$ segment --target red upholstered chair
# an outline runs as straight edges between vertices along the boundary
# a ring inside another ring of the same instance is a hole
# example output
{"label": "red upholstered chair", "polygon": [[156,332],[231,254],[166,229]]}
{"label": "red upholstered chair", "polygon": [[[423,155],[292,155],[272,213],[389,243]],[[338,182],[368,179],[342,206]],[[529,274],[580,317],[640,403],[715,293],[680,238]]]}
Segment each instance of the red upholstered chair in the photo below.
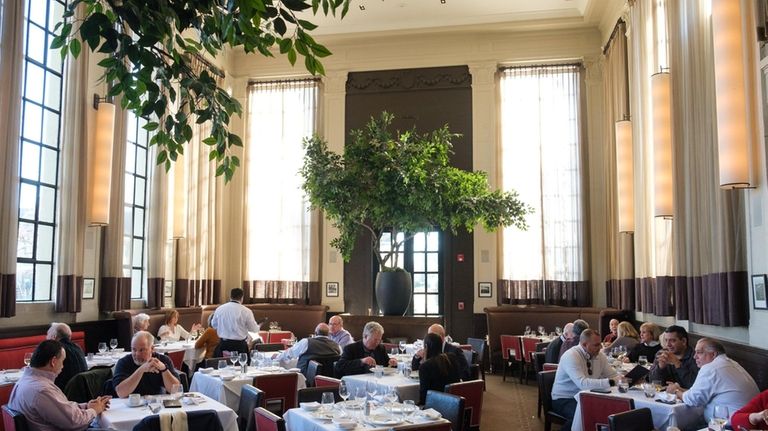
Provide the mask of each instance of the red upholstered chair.
{"label": "red upholstered chair", "polygon": [[[5,406],[9,401],[10,395],[16,383],[12,384],[4,385],[0,386],[0,405]],[[0,422],[0,431],[3,431],[3,427],[5,419],[3,419],[3,422]],[[8,428],[4,428],[6,429],[11,430]]]}
{"label": "red upholstered chair", "polygon": [[533,354],[537,352],[536,347],[539,342],[539,338],[525,337],[521,337],[521,343],[522,353],[524,360],[522,365],[522,369],[520,377],[520,382],[522,383],[524,377],[526,385],[528,382],[528,375],[531,370],[534,369],[533,364]]}
{"label": "red upholstered chair", "polygon": [[556,363],[544,363],[543,366],[542,371],[550,371],[557,370],[558,366],[558,364]]}
{"label": "red upholstered chair", "polygon": [[263,408],[259,407],[259,408],[254,409],[254,413],[257,431],[285,431],[286,428],[284,419]]}
{"label": "red upholstered chair", "polygon": [[268,336],[269,332],[267,331],[259,331],[259,335],[262,341],[262,343],[268,343],[268,339],[270,337]]}
{"label": "red upholstered chair", "polygon": [[478,380],[449,384],[445,386],[445,392],[465,398],[465,430],[479,430],[483,401],[484,381]]}
{"label": "red upholstered chair", "polygon": [[[260,406],[267,408],[271,411],[281,416],[287,410],[297,407],[297,391],[298,373],[284,373],[255,376],[252,385],[264,392]],[[257,430],[261,430],[257,425]]]}
{"label": "red upholstered chair", "polygon": [[334,378],[320,375],[316,375],[314,381],[316,387],[334,387],[338,388],[342,380]]}
{"label": "red upholstered chair", "polygon": [[176,351],[167,352],[166,354],[171,361],[175,369],[179,372],[181,371],[184,362],[185,350],[180,350]]}
{"label": "red upholstered chair", "polygon": [[2,423],[5,431],[29,431],[30,429],[26,420],[23,414],[10,409],[7,405],[2,405],[2,414],[3,418]]}
{"label": "red upholstered chair", "polygon": [[268,338],[267,343],[282,343],[282,339],[290,339],[293,337],[293,333],[290,331],[273,331],[268,333]]}
{"label": "red upholstered chair", "polygon": [[507,368],[515,364],[523,364],[523,359],[521,347],[521,337],[509,335],[500,335],[501,349],[502,350],[503,364],[502,376],[504,382],[506,379]]}
{"label": "red upholstered chair", "polygon": [[609,423],[608,416],[634,409],[634,399],[587,392],[580,393],[579,406],[581,412],[583,431],[600,431],[609,429]]}

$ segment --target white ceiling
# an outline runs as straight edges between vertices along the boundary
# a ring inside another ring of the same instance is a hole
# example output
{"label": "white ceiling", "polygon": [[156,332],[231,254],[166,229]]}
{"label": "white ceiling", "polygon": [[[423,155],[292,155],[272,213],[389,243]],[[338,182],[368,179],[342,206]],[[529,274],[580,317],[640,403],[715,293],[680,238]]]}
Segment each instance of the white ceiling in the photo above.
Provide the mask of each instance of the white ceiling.
{"label": "white ceiling", "polygon": [[346,17],[342,20],[332,16],[326,17],[318,10],[318,16],[307,17],[310,21],[320,25],[312,34],[325,35],[345,35],[372,32],[414,32],[437,31],[445,27],[467,26],[472,28],[505,29],[539,29],[581,27],[598,27],[605,16],[617,4],[624,4],[619,0],[444,0],[444,4],[439,0],[352,0],[352,4]]}

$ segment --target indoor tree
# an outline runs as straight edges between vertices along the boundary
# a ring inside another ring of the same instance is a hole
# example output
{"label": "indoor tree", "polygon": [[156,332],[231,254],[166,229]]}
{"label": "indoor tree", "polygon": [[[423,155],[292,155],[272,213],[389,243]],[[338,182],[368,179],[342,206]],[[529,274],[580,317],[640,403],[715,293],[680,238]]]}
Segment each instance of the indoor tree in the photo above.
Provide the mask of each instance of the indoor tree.
{"label": "indoor tree", "polygon": [[[103,70],[103,77],[110,85],[108,96],[120,96],[122,107],[147,120],[146,129],[154,132],[150,145],[158,145],[157,162],[168,169],[192,138],[191,119],[199,123],[211,121],[211,135],[202,141],[210,147],[209,159],[217,162],[217,173],[229,181],[241,160],[230,152],[233,146],[242,146],[242,138],[229,130],[228,124],[233,115],[242,115],[242,106],[218,84],[207,70],[197,71],[191,66],[193,57],[205,52],[215,57],[227,48],[273,57],[275,51],[285,55],[292,65],[302,56],[307,70],[313,74],[324,74],[320,58],[330,55],[329,50],[314,40],[310,33],[317,26],[305,18],[308,11],[345,16],[351,0],[70,0],[64,15],[65,21],[58,25],[51,47],[61,49],[62,55],[77,57],[85,46],[92,51],[107,54],[98,64]],[[82,5],[86,14],[82,20],[76,19],[75,9]]]}

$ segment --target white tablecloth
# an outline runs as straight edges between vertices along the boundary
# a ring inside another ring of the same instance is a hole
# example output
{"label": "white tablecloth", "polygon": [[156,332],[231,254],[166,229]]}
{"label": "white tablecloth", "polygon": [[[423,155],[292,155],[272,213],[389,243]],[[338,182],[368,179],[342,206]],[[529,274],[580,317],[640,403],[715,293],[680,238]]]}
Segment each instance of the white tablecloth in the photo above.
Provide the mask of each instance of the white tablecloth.
{"label": "white tablecloth", "polygon": [[[300,408],[295,408],[286,411],[283,415],[286,423],[286,431],[340,431],[331,421],[327,420],[321,421],[312,416],[312,412],[306,411]],[[410,427],[414,425],[406,422],[396,426],[383,426],[379,427],[372,425],[366,425],[357,419],[353,419],[359,423],[354,430],[380,430],[399,429],[403,427]],[[372,414],[386,414],[383,409],[376,409]],[[431,422],[435,423],[442,422],[448,422],[444,419],[439,419]]]}
{"label": "white tablecloth", "polygon": [[[237,410],[239,402],[242,386],[246,384],[252,384],[254,376],[259,375],[270,374],[270,372],[259,370],[253,367],[249,367],[247,375],[240,376],[230,381],[223,381],[219,376],[217,370],[210,374],[204,374],[198,371],[194,374],[191,385],[190,390],[194,392],[199,392],[218,401],[231,408]],[[303,374],[298,373],[297,390],[306,387],[306,379]]]}
{"label": "white tablecloth", "polygon": [[123,357],[130,354],[130,352],[114,352],[116,353],[94,354],[92,359],[89,359],[86,355],[86,362],[88,369],[99,366],[106,366],[113,367],[117,361]]}
{"label": "white tablecloth", "polygon": [[341,379],[346,383],[351,394],[357,394],[358,387],[365,389],[368,381],[374,381],[377,386],[377,393],[381,394],[389,387],[394,387],[400,401],[409,400],[419,401],[419,381],[405,377],[398,373],[387,375],[377,379],[373,373],[345,376]]}
{"label": "white tablecloth", "polygon": [[158,345],[154,347],[155,352],[163,354],[170,352],[179,351],[183,350],[185,352],[184,359],[184,364],[185,362],[191,371],[195,370],[196,364],[204,359],[205,349],[195,349],[195,342],[178,341],[176,342],[169,342]]}
{"label": "white tablecloth", "polygon": [[[703,421],[703,408],[696,408],[687,406],[681,402],[671,405],[655,401],[655,399],[647,398],[639,387],[634,387],[626,393],[619,393],[616,387],[613,386],[611,395],[634,399],[635,408],[650,408],[653,417],[654,427],[660,431],[664,431],[669,423],[670,417],[674,415],[677,425],[681,429],[689,429]],[[576,411],[572,428],[573,431],[583,431],[581,419],[580,406],[577,405]],[[581,393],[576,396],[578,403]]]}
{"label": "white tablecloth", "polygon": [[[127,399],[116,398],[111,400],[109,409],[101,414],[98,419],[98,426],[102,428],[107,428],[119,431],[131,431],[135,425],[145,417],[152,414],[148,407],[145,406],[132,408],[127,405]],[[182,409],[186,412],[201,410],[214,410],[216,411],[225,431],[238,431],[237,416],[235,411],[216,401],[202,395],[205,401],[197,405],[191,405],[183,404]],[[177,410],[176,409],[163,409],[159,413]]]}

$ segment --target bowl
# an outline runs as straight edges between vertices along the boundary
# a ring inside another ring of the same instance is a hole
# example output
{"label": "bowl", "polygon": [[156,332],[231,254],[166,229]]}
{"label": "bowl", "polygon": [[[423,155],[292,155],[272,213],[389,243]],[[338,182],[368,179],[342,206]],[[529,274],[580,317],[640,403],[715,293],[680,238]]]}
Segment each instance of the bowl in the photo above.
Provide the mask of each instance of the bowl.
{"label": "bowl", "polygon": [[310,411],[314,411],[318,410],[321,406],[321,404],[317,402],[302,402],[301,401],[300,406],[303,410]]}

